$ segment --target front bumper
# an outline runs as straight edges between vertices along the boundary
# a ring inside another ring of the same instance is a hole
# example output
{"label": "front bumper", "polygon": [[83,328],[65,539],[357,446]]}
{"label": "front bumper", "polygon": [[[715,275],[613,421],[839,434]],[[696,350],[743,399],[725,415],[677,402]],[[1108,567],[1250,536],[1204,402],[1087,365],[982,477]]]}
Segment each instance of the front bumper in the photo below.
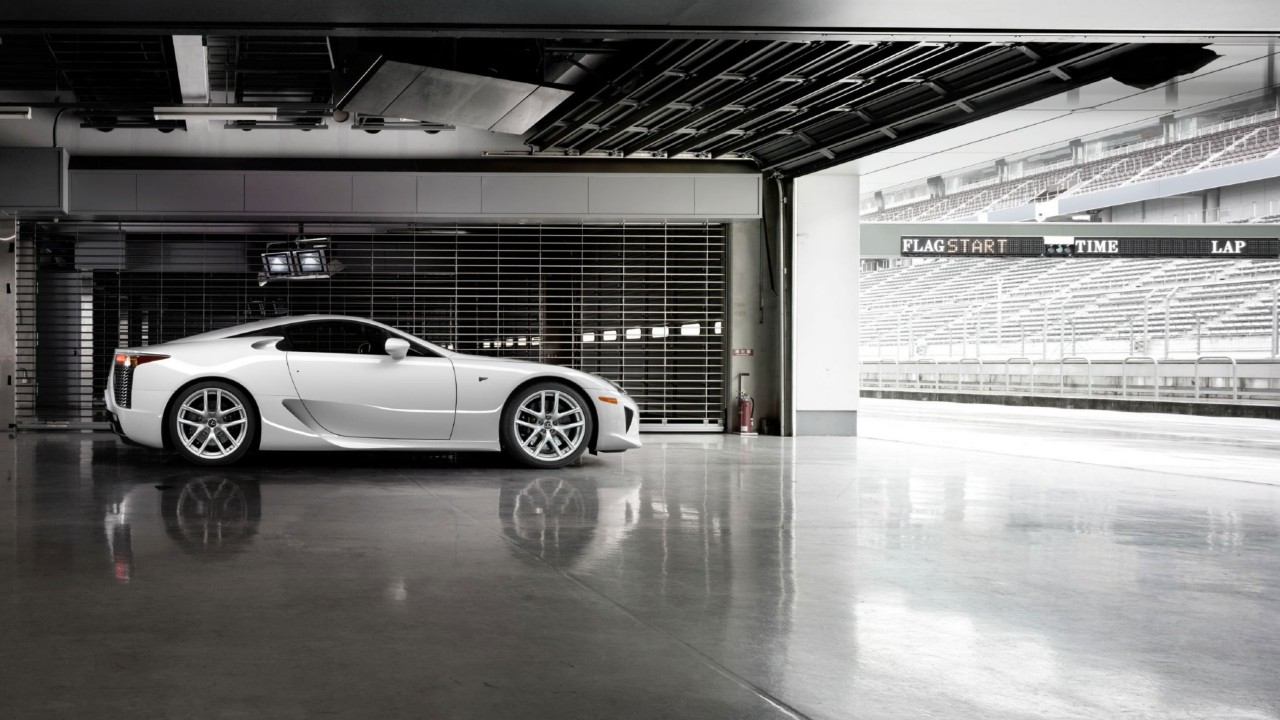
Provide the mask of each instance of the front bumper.
{"label": "front bumper", "polygon": [[[639,435],[639,412],[637,404],[628,396],[609,391],[596,393],[592,400],[595,406],[599,425],[595,450],[599,452],[620,452],[630,449],[640,448],[642,444]],[[601,401],[600,396],[617,398],[617,404]]]}

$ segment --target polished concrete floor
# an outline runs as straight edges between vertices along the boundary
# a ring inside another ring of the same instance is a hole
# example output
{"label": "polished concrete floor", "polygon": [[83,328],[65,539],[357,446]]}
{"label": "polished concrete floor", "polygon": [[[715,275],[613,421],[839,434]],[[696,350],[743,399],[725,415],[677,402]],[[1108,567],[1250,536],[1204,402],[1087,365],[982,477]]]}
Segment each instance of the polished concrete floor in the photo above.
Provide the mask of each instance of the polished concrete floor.
{"label": "polished concrete floor", "polygon": [[24,434],[0,447],[0,718],[1280,718],[1280,487],[1251,482],[1280,471],[1280,424],[933,405],[867,402],[860,439],[648,436],[643,451],[593,458],[558,473],[515,470],[487,458],[349,454],[260,456],[235,470],[197,471],[170,456],[120,446],[111,436]]}

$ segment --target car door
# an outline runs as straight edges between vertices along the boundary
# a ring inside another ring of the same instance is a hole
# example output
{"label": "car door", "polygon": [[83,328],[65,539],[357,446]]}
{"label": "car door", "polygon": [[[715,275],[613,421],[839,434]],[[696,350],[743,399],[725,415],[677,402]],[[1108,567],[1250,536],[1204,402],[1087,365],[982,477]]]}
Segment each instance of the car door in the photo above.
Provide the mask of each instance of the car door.
{"label": "car door", "polygon": [[397,439],[448,439],[452,432],[456,403],[456,385],[451,360],[433,355],[425,348],[412,344],[409,355],[397,361],[385,353],[384,345],[389,333],[378,326],[351,320],[319,320],[290,326],[286,331],[286,357],[295,389],[306,409],[321,427],[333,434],[350,437]]}

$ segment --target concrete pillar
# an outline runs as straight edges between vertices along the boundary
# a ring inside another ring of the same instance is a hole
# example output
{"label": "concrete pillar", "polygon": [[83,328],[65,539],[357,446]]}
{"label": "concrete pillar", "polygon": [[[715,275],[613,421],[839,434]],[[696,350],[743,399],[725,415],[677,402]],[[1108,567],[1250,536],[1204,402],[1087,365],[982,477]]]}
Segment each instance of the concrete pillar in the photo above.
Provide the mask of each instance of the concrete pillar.
{"label": "concrete pillar", "polygon": [[1264,68],[1263,86],[1267,95],[1272,99],[1275,109],[1280,110],[1280,87],[1277,87],[1278,79],[1278,68],[1280,61],[1277,56],[1275,39],[1270,39],[1268,43],[1268,50],[1267,61]]}
{"label": "concrete pillar", "polygon": [[1202,222],[1207,223],[1216,223],[1220,221],[1221,199],[1221,188],[1215,188],[1206,191],[1203,197],[1202,212]]}
{"label": "concrete pillar", "polygon": [[929,193],[930,199],[936,199],[944,197],[946,192],[944,179],[940,176],[934,176],[926,179],[927,188]]}
{"label": "concrete pillar", "polygon": [[997,159],[994,164],[997,181],[1003,182],[1008,180],[1009,175],[1008,162],[1004,159]]}
{"label": "concrete pillar", "polygon": [[859,177],[845,175],[801,177],[795,181],[792,277],[791,348],[793,402],[789,404],[793,414],[794,435],[856,435],[856,419],[859,402],[858,294],[860,247],[858,200]]}
{"label": "concrete pillar", "polygon": [[0,219],[0,290],[4,295],[0,305],[0,431],[11,433],[15,418],[16,316],[15,312],[17,287],[16,278],[16,245],[17,223],[12,219]]}
{"label": "concrete pillar", "polygon": [[1172,142],[1177,140],[1177,118],[1173,115],[1167,115],[1160,118],[1160,122],[1162,131],[1162,137],[1165,142]]}
{"label": "concrete pillar", "polygon": [[877,212],[885,210],[886,204],[882,191],[875,191],[874,195],[873,195]]}
{"label": "concrete pillar", "polygon": [[728,295],[729,317],[727,341],[729,354],[726,381],[727,426],[732,432],[739,427],[737,412],[737,385],[739,373],[750,373],[745,380],[745,390],[755,401],[755,431],[777,435],[780,431],[779,393],[781,388],[779,329],[779,306],[782,289],[777,252],[777,236],[772,227],[768,236],[763,232],[765,223],[754,220],[730,223],[728,245],[729,278]]}
{"label": "concrete pillar", "polygon": [[1069,142],[1069,147],[1073,163],[1080,164],[1085,162],[1085,145],[1083,141],[1079,139],[1074,139]]}

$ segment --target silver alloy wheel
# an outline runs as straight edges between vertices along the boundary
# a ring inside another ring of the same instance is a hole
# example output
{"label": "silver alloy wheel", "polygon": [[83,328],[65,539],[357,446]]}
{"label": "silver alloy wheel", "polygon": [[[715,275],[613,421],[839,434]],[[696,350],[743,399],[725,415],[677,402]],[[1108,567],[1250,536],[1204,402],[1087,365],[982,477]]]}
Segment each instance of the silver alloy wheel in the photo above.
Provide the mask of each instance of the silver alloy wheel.
{"label": "silver alloy wheel", "polygon": [[558,461],[570,456],[584,443],[586,428],[586,412],[575,397],[565,392],[548,389],[529,395],[521,404],[514,415],[514,434],[523,452],[535,459],[543,461]]}
{"label": "silver alloy wheel", "polygon": [[247,437],[248,419],[246,408],[235,395],[218,387],[198,389],[181,402],[176,413],[176,432],[179,440],[185,449],[198,458],[212,460],[224,458],[230,455],[243,445]]}

